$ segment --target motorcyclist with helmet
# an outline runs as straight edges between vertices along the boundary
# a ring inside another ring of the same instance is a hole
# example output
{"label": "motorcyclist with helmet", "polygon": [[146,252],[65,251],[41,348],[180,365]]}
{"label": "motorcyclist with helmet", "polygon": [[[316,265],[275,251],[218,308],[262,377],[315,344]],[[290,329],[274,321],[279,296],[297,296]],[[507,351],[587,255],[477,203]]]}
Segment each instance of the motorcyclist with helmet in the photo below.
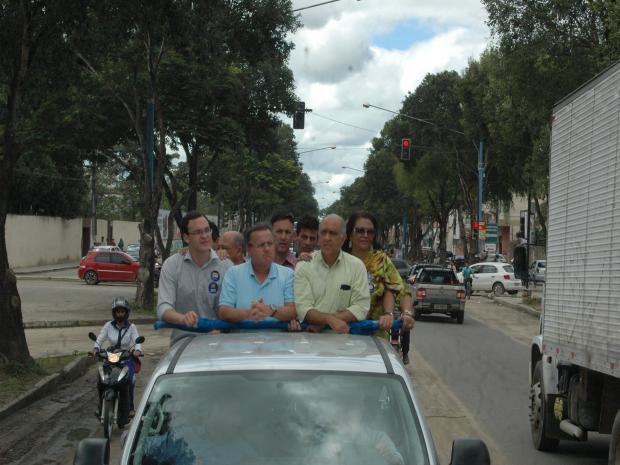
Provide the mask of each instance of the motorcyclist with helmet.
{"label": "motorcyclist with helmet", "polygon": [[[141,345],[134,343],[139,336],[136,325],[130,322],[129,317],[131,309],[127,299],[121,296],[113,299],[112,308],[112,313],[113,319],[105,324],[102,328],[97,338],[91,354],[96,355],[104,344],[109,344],[112,349],[128,350],[135,345],[133,349],[132,356],[124,362],[128,368],[129,388],[129,418],[133,417],[134,413],[134,398],[135,374],[140,371],[141,364],[139,358],[142,354]],[[101,414],[103,387],[98,380],[99,401],[97,414],[98,418]]]}

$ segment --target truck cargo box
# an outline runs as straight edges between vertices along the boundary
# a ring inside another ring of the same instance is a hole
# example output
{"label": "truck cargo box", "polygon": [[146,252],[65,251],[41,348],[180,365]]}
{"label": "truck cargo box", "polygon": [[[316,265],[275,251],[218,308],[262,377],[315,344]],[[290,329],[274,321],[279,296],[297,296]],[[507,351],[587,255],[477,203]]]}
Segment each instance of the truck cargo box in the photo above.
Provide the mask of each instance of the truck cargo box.
{"label": "truck cargo box", "polygon": [[620,61],[557,104],[554,109],[551,143],[550,162],[546,284],[544,302],[543,337],[545,354],[557,356],[560,363],[564,361],[615,376],[620,377],[620,153],[619,145],[620,109]]}

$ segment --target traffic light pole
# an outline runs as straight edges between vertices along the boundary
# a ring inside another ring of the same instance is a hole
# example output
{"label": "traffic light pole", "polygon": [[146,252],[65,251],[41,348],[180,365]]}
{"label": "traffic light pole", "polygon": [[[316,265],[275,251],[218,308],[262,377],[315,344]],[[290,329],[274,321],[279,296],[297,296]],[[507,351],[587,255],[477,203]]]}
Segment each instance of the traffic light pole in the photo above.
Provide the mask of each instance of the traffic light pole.
{"label": "traffic light pole", "polygon": [[[481,224],[483,220],[483,186],[484,176],[483,153],[483,142],[484,141],[480,140],[479,148],[478,161],[478,178],[479,183],[478,190],[478,224]],[[479,234],[477,244],[478,254],[480,255],[483,250],[483,241],[481,240]]]}

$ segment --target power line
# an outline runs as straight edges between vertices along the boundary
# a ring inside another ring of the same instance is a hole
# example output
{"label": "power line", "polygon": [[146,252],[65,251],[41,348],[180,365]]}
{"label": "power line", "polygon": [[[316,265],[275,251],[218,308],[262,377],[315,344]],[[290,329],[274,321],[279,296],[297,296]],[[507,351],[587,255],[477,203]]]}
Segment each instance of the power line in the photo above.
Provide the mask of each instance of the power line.
{"label": "power line", "polygon": [[323,2],[311,5],[308,6],[295,9],[292,10],[292,12],[296,12],[305,10],[324,5],[337,2],[341,0],[329,0]]}
{"label": "power line", "polygon": [[369,132],[373,134],[377,134],[379,132],[378,131],[365,128],[361,127],[348,123],[337,120],[317,113],[314,110],[310,115],[318,116],[319,117],[333,122],[351,127],[361,130]]}

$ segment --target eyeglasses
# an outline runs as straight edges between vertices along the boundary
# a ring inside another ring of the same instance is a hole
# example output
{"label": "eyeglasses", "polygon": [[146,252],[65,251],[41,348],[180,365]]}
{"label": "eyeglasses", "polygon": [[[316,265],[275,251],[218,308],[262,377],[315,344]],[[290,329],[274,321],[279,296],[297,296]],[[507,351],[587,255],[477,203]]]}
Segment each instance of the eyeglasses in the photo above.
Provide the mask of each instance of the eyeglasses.
{"label": "eyeglasses", "polygon": [[208,235],[211,233],[211,229],[209,228],[204,228],[206,229],[197,230],[189,232],[188,233],[189,235],[198,236],[205,234],[203,235]]}
{"label": "eyeglasses", "polygon": [[270,248],[274,246],[274,242],[272,241],[266,241],[268,242],[263,242],[258,244],[254,244],[250,243],[249,245],[252,247],[259,249],[264,248]]}
{"label": "eyeglasses", "polygon": [[359,227],[355,227],[354,230],[355,233],[362,236],[365,235],[369,236],[373,236],[375,235],[375,231],[374,229],[370,229]]}

